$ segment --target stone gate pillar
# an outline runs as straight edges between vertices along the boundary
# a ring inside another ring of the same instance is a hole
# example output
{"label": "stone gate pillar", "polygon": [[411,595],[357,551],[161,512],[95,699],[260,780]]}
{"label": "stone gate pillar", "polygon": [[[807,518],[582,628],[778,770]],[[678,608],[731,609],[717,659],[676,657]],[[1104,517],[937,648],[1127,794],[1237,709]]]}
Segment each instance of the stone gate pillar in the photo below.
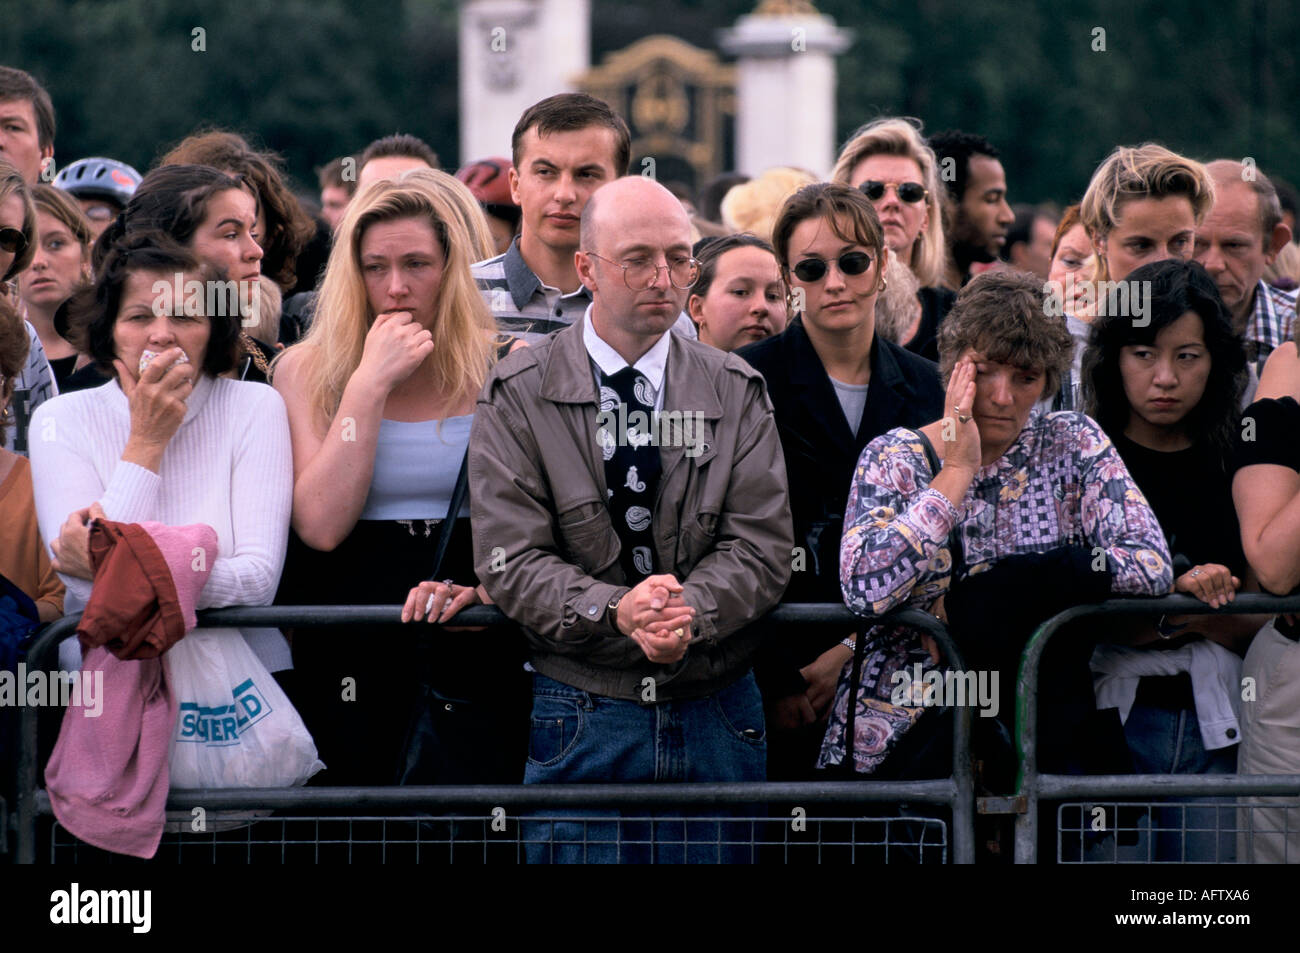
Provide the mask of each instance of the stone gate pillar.
{"label": "stone gate pillar", "polygon": [[459,134],[461,163],[491,155],[510,155],[510,135],[521,113],[532,104],[555,93],[576,91],[576,79],[590,67],[590,0],[466,0],[461,5],[459,31]]}
{"label": "stone gate pillar", "polygon": [[800,166],[819,176],[828,176],[836,155],[835,95],[836,77],[834,58],[851,43],[851,32],[837,27],[833,19],[819,13],[806,0],[764,0],[753,13],[740,17],[733,28],[720,32],[719,43],[725,53],[737,57],[736,170],[753,176],[774,165]]}

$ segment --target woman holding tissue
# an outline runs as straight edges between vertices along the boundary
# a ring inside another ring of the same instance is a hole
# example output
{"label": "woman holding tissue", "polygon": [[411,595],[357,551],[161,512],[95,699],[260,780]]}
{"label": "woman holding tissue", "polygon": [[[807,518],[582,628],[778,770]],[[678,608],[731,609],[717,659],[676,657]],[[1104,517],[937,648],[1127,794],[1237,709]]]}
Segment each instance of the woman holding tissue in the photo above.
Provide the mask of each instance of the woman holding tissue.
{"label": "woman holding tissue", "polygon": [[[93,576],[88,553],[89,520],[97,516],[124,523],[154,521],[174,526],[203,523],[217,531],[218,550],[197,607],[270,604],[283,563],[291,498],[291,457],[287,422],[282,399],[273,390],[220,377],[233,365],[238,345],[239,317],[198,313],[175,295],[175,275],[204,282],[212,275],[193,255],[161,234],[141,234],[106,249],[96,285],[74,296],[70,304],[85,323],[90,356],[115,379],[103,387],[60,396],[39,408],[32,425],[32,463],[39,523],[67,588],[66,612],[80,612],[90,596]],[[64,667],[77,667],[76,642],[65,642]],[[262,659],[274,671],[275,658]]]}
{"label": "woman holding tissue", "polygon": [[[402,619],[443,623],[482,598],[473,570],[467,503],[450,512],[462,474],[475,400],[490,368],[507,344],[496,340],[495,327],[469,272],[472,242],[450,195],[428,178],[377,181],[354,198],[341,222],[322,283],[315,321],[303,340],[285,352],[274,367],[274,386],[286,398],[293,440],[293,542],[279,603],[405,604]],[[330,784],[520,781],[528,699],[520,646],[491,632],[460,633],[425,629],[418,647],[408,626],[385,626],[311,631],[294,642],[304,715],[322,747]]]}
{"label": "woman holding tissue", "polygon": [[237,317],[238,352],[226,376],[267,383],[270,363],[277,349],[254,338],[244,328],[258,326],[261,306],[260,282],[263,253],[259,228],[260,211],[256,194],[244,180],[207,166],[175,165],[155,169],[144,178],[127,206],[96,244],[93,257],[97,269],[108,248],[125,238],[143,233],[163,233],[192,252],[203,264],[219,272],[220,282],[205,287],[204,300],[209,308],[220,308]]}

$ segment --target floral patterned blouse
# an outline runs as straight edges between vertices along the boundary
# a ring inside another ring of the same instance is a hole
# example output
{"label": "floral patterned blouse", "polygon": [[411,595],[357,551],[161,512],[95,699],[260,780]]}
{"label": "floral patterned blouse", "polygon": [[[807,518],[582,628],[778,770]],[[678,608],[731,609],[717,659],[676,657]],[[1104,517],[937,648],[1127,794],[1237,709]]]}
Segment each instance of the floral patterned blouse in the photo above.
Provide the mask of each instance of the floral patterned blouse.
{"label": "floral patterned blouse", "polygon": [[[929,484],[933,474],[920,433],[899,427],[873,440],[861,453],[847,504],[841,553],[841,587],[848,607],[862,616],[881,615],[905,604],[925,608],[949,588],[955,570],[961,577],[985,571],[1006,557],[1074,545],[1092,548],[1099,569],[1103,553],[1115,593],[1156,595],[1170,591],[1173,565],[1158,521],[1107,436],[1095,422],[1080,413],[1034,410],[1013,445],[997,460],[978,471],[959,509]],[[873,625],[867,634],[860,685],[850,692],[852,662],[846,662],[838,683],[818,761],[820,768],[841,764],[845,758],[850,693],[855,700],[853,763],[856,772],[873,773],[923,711],[915,698],[899,704],[892,687],[896,671],[936,668],[914,631],[900,624]],[[954,567],[953,538],[959,540],[961,565]]]}
{"label": "floral patterned blouse", "polygon": [[1046,551],[1064,545],[1083,545],[1104,552],[1116,594],[1161,595],[1171,591],[1172,563],[1159,523],[1104,431],[1087,416],[1072,412],[1045,413],[1035,408],[1018,438],[998,460],[979,469],[959,510],[941,492],[928,488],[932,473],[919,433],[899,427],[873,440],[862,452],[848,499],[841,550],[841,584],[846,604],[859,615],[880,615],[904,604],[927,606],[948,589],[954,566],[949,534],[958,529],[966,575],[978,573],[1011,555]]}

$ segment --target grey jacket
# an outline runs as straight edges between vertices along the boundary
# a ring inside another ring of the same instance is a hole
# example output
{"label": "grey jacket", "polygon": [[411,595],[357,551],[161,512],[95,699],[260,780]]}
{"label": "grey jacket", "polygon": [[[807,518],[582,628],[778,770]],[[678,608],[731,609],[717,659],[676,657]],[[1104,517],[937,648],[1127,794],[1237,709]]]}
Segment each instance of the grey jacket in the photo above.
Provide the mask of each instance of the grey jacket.
{"label": "grey jacket", "polygon": [[696,610],[695,638],[682,661],[658,666],[606,619],[609,600],[629,588],[619,558],[621,546],[608,509],[604,463],[597,437],[597,388],[582,337],[583,319],[536,345],[509,354],[493,370],[478,401],[468,450],[475,570],[488,593],[504,613],[524,627],[538,672],[594,694],[644,702],[643,678],[655,678],[655,701],[706,696],[748,670],[760,636],[746,626],[777,604],[790,578],[793,535],[783,454],[763,378],[740,358],[672,334],[662,401],[669,421],[658,428],[663,471],[652,521],[658,571],[672,573],[684,584],[683,600]]}

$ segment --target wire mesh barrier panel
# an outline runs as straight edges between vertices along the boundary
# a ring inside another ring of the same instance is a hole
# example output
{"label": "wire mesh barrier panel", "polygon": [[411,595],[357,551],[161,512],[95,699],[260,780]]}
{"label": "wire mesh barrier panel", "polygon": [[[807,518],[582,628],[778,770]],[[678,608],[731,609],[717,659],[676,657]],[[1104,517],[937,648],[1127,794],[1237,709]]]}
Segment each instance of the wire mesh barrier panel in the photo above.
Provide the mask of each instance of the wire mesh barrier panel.
{"label": "wire mesh barrier panel", "polygon": [[[287,816],[244,820],[236,829],[198,833],[185,831],[165,834],[155,860],[165,863],[212,864],[459,863],[475,865],[567,862],[580,863],[740,863],[807,864],[830,863],[946,863],[949,859],[948,822],[934,817],[810,817],[795,830],[787,819],[742,815],[725,820],[684,814],[676,818],[575,812],[562,815],[540,814],[499,822],[494,818],[450,815],[325,817]],[[113,862],[114,858],[77,840],[56,822],[50,822],[48,859],[52,863]],[[183,825],[188,818],[178,813],[174,818]]]}
{"label": "wire mesh barrier panel", "polygon": [[1057,862],[1064,863],[1232,863],[1237,859],[1237,811],[1231,798],[1187,799],[1172,804],[1168,801],[1067,803],[1057,806]]}
{"label": "wire mesh barrier panel", "polygon": [[1229,613],[1267,615],[1300,611],[1300,598],[1245,594],[1216,611],[1191,596],[1115,600],[1074,607],[1043,623],[1023,654],[1017,688],[1017,741],[1020,755],[1014,859],[1021,864],[1050,858],[1062,863],[1227,863],[1300,862],[1300,775],[1223,773],[1070,775],[1039,772],[1039,666],[1047,643],[1065,626],[1090,616]]}

